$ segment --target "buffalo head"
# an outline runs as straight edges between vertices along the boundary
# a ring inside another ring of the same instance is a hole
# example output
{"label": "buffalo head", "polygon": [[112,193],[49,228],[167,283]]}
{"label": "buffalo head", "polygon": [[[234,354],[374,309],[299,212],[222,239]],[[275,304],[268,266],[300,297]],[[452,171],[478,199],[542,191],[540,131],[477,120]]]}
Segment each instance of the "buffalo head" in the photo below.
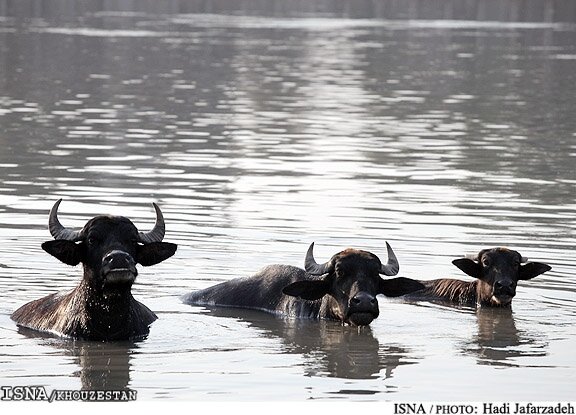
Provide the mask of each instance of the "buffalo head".
{"label": "buffalo head", "polygon": [[162,242],[165,231],[164,219],[159,207],[153,203],[156,213],[156,222],[154,228],[149,232],[139,232],[133,223],[125,217],[104,215],[95,217],[89,220],[81,230],[77,231],[65,228],[58,220],[57,212],[61,199],[54,204],[49,217],[49,231],[55,239],[42,244],[42,248],[47,252],[68,265],[84,264],[84,277],[89,286],[110,295],[129,290],[137,275],[136,263],[145,266],[155,265],[167,259],[175,253],[177,246],[171,243]]}
{"label": "buffalo head", "polygon": [[551,269],[549,265],[537,262],[527,262],[527,258],[523,257],[516,251],[502,247],[482,250],[476,255],[470,255],[465,258],[453,260],[453,264],[467,274],[479,280],[477,287],[477,304],[504,306],[509,305],[516,294],[516,287],[519,280],[529,280]]}
{"label": "buffalo head", "polygon": [[376,295],[381,294],[392,297],[400,296],[424,288],[422,284],[416,281],[405,278],[383,279],[380,275],[392,276],[398,274],[399,266],[396,256],[387,242],[388,260],[387,264],[383,264],[377,256],[369,252],[353,249],[347,249],[335,255],[327,262],[323,264],[316,263],[313,254],[313,242],[307,252],[305,263],[305,269],[308,274],[321,278],[294,282],[283,289],[284,294],[312,301],[322,299],[331,315],[342,322],[358,326],[368,325],[380,314]]}

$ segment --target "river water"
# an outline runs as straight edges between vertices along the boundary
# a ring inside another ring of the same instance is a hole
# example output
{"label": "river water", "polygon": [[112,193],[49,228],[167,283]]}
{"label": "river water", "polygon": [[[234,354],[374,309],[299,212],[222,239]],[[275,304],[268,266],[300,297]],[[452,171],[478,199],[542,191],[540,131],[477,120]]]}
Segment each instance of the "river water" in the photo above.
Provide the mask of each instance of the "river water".
{"label": "river water", "polygon": [[[0,0],[0,386],[41,385],[51,389],[133,389],[140,400],[253,401],[327,401],[574,400],[576,384],[575,267],[576,233],[576,10],[569,1],[357,1],[194,1],[130,2],[14,1]],[[282,320],[259,312],[208,309],[180,304],[180,295],[235,277],[248,276],[269,263],[302,265],[307,247],[314,240],[318,262],[349,246],[370,251],[385,259],[385,240],[393,246],[401,264],[400,276],[424,279],[448,277],[470,280],[451,264],[451,260],[487,247],[508,246],[533,260],[551,264],[552,271],[520,285],[511,311],[458,308],[380,298],[380,317],[362,331],[330,322]],[[78,284],[82,269],[64,265],[42,251],[39,244],[48,239],[47,214],[56,199],[63,198],[59,218],[68,227],[80,227],[96,213],[127,215],[144,231],[154,224],[153,200],[161,206],[167,222],[166,241],[179,243],[177,255],[160,265],[140,270],[133,294],[159,316],[145,341],[112,344],[65,340],[21,331],[9,317],[23,303]]]}

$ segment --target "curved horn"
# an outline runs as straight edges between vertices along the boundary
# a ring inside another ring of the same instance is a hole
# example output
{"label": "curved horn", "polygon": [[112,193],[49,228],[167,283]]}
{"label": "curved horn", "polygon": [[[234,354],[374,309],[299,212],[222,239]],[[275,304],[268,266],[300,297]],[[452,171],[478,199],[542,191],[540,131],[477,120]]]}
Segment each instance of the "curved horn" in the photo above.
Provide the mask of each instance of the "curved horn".
{"label": "curved horn", "polygon": [[526,263],[530,260],[526,257],[522,256],[521,259],[521,263]]}
{"label": "curved horn", "polygon": [[397,258],[390,245],[386,242],[388,258],[388,262],[386,265],[382,265],[381,268],[380,273],[389,276],[397,275],[399,271],[399,264]]}
{"label": "curved horn", "polygon": [[165,224],[164,219],[162,213],[160,209],[156,203],[152,203],[156,212],[156,221],[154,227],[151,231],[147,232],[139,232],[139,241],[145,244],[155,242],[160,242],[163,240],[165,233]]}
{"label": "curved horn", "polygon": [[309,247],[306,255],[305,262],[305,269],[309,274],[314,275],[322,275],[328,273],[328,262],[322,264],[318,264],[315,260],[313,255],[314,241]]}
{"label": "curved horn", "polygon": [[67,240],[75,242],[81,240],[82,236],[80,231],[75,231],[65,228],[59,221],[57,216],[57,212],[62,199],[58,199],[53,206],[50,212],[49,217],[49,230],[54,239],[61,240]]}
{"label": "curved horn", "polygon": [[467,259],[472,260],[477,262],[479,259],[479,258],[478,254],[466,254],[465,257]]}

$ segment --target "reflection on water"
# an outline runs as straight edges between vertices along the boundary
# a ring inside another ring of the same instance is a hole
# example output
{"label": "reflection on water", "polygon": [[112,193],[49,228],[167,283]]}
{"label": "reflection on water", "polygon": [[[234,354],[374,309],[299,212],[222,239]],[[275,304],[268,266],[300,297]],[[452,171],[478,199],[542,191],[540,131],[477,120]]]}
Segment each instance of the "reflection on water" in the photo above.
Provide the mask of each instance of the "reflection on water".
{"label": "reflection on water", "polygon": [[277,338],[281,339],[284,349],[284,353],[304,355],[304,376],[323,376],[350,379],[374,379],[378,378],[387,379],[391,377],[398,366],[412,363],[407,356],[409,352],[400,346],[382,346],[369,327],[360,329],[353,327],[343,326],[333,321],[313,321],[279,318],[260,312],[248,310],[229,308],[211,308],[211,313],[219,317],[236,318],[248,322],[250,326],[260,330],[264,336]]}
{"label": "reflection on water", "polygon": [[25,328],[19,328],[19,333],[27,337],[37,339],[43,339],[42,343],[47,347],[56,349],[66,356],[72,356],[75,364],[79,365],[80,371],[72,374],[79,377],[81,382],[81,389],[86,390],[129,390],[130,376],[130,364],[131,356],[138,347],[134,342],[115,342],[109,343],[61,339],[42,334]]}
{"label": "reflection on water", "polygon": [[516,327],[513,314],[511,308],[479,308],[476,313],[478,325],[478,333],[467,347],[466,352],[476,356],[480,364],[503,366],[517,366],[518,357],[542,357],[547,355],[547,343],[544,339],[536,337],[534,334],[518,331]]}
{"label": "reflection on water", "polygon": [[[240,1],[84,2],[0,0],[0,300],[0,384],[42,384],[67,388],[76,387],[75,371],[87,372],[79,387],[130,387],[146,398],[252,399],[379,399],[381,391],[394,391],[397,398],[434,400],[484,397],[531,400],[546,384],[547,399],[572,399],[575,340],[574,269],[576,193],[576,3],[570,0],[435,1],[405,0]],[[401,264],[400,276],[428,279],[460,276],[450,260],[487,247],[506,245],[554,270],[520,285],[511,316],[502,311],[470,313],[441,307],[381,302],[381,317],[362,333],[325,323],[278,321],[268,317],[221,318],[179,306],[179,295],[234,277],[247,276],[269,263],[302,264],[307,245],[316,240],[319,259],[350,246],[383,255],[386,240],[392,244]],[[67,226],[78,227],[97,213],[125,215],[142,227],[150,227],[149,203],[156,200],[165,214],[168,237],[179,244],[178,254],[153,270],[142,269],[134,287],[134,295],[159,315],[148,339],[132,347],[39,341],[20,334],[7,316],[25,302],[77,284],[81,270],[63,266],[41,251],[40,244],[48,238],[47,214],[54,201],[62,197]],[[491,378],[491,382],[471,389],[464,379]]]}

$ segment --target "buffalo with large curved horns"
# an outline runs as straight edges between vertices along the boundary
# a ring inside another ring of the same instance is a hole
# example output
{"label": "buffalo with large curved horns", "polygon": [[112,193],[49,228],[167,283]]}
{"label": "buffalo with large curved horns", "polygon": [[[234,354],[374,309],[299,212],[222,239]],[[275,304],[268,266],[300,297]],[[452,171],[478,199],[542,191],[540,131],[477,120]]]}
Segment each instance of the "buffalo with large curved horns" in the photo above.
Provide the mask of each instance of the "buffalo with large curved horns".
{"label": "buffalo with large curved horns", "polygon": [[325,263],[319,265],[313,258],[313,242],[307,251],[304,269],[288,265],[270,265],[251,277],[234,279],[184,296],[183,301],[189,304],[249,308],[289,317],[338,320],[347,325],[366,326],[379,316],[379,306],[376,297],[379,293],[393,297],[403,295],[424,288],[421,283],[405,278],[384,279],[380,275],[392,276],[397,274],[399,270],[398,261],[391,247],[387,244],[388,262],[384,265],[377,256],[367,251],[348,249],[338,253]]}
{"label": "buffalo with large curved horns", "polygon": [[11,317],[19,326],[60,335],[91,340],[123,340],[143,337],[149,333],[149,325],[158,317],[150,310],[132,297],[131,288],[138,274],[136,265],[151,266],[166,260],[176,252],[177,244],[162,242],[165,232],[165,222],[160,208],[154,203],[156,223],[150,232],[140,232],[130,220],[122,216],[100,215],[89,220],[81,230],[68,229],[61,224],[57,217],[61,199],[53,205],[49,215],[49,229],[54,239],[43,243],[41,248],[66,264],[74,266],[83,263],[83,278],[76,288],[66,293],[55,293],[27,303],[14,312]]}

